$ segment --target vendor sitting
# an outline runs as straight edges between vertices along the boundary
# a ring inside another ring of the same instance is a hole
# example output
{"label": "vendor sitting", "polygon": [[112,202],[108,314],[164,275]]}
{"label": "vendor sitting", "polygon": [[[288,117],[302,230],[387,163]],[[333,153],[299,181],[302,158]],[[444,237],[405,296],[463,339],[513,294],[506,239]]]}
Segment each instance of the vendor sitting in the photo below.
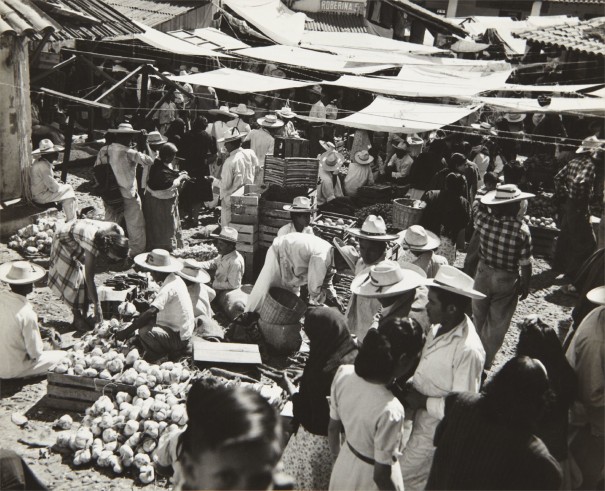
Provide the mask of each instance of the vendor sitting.
{"label": "vendor sitting", "polygon": [[[0,343],[0,380],[32,377],[46,374],[58,364],[67,356],[66,352],[58,350],[44,350],[43,343],[39,329],[37,316],[27,299],[27,295],[33,292],[33,284],[45,276],[45,270],[41,267],[26,261],[17,261],[0,264],[0,280],[9,284],[11,290],[0,293],[0,311],[3,317],[2,330],[2,343]],[[51,338],[54,347],[58,344]]]}
{"label": "vendor sitting", "polygon": [[245,266],[244,257],[235,249],[238,238],[238,231],[230,227],[222,227],[218,234],[211,234],[211,237],[217,240],[216,247],[220,255],[209,261],[201,262],[199,266],[208,271],[214,271],[214,278],[212,286],[216,293],[215,303],[221,308],[230,320],[237,318],[244,310],[248,296],[241,289]]}
{"label": "vendor sitting", "polygon": [[211,302],[216,298],[216,292],[206,284],[211,281],[210,275],[202,269],[202,264],[193,259],[185,259],[183,262],[183,269],[175,273],[185,281],[192,303],[195,320],[195,326],[194,333],[205,339],[218,341],[224,339],[224,333],[221,327],[213,318],[214,313],[211,307]]}
{"label": "vendor sitting", "polygon": [[369,154],[368,150],[362,150],[355,153],[353,158],[349,165],[349,169],[344,181],[344,190],[346,196],[356,196],[361,187],[374,184],[373,172],[370,164],[374,161],[374,157]]}
{"label": "vendor sitting", "polygon": [[409,146],[407,142],[408,141],[400,140],[393,145],[395,152],[387,164],[386,173],[388,180],[389,176],[391,180],[400,183],[406,183],[414,160],[409,153]]}
{"label": "vendor sitting", "polygon": [[54,145],[52,141],[48,139],[44,139],[40,141],[39,148],[31,153],[38,159],[33,163],[30,172],[31,181],[30,186],[33,203],[44,204],[60,202],[68,222],[77,219],[77,203],[75,194],[73,189],[70,185],[58,182],[53,175],[53,164],[58,158],[59,153],[65,149],[60,146]]}
{"label": "vendor sitting", "polygon": [[183,354],[190,346],[190,342],[194,327],[194,316],[192,302],[186,285],[182,278],[174,274],[184,266],[179,260],[171,256],[167,250],[155,249],[148,253],[143,253],[135,256],[134,260],[136,264],[142,268],[150,271],[153,278],[161,286],[149,308],[136,319],[126,328],[116,333],[116,339],[121,340],[127,339],[137,331],[141,343],[145,351],[144,358],[150,362],[154,362],[166,355],[174,355]]}
{"label": "vendor sitting", "polygon": [[[434,278],[439,268],[443,265],[447,265],[449,261],[443,256],[439,255],[434,252],[441,244],[440,238],[434,233],[419,225],[412,225],[407,229],[399,233],[400,239],[400,244],[405,250],[409,250],[415,259],[411,260],[410,262],[422,269],[428,278]],[[402,260],[406,261],[405,256]]]}
{"label": "vendor sitting", "polygon": [[312,206],[311,200],[307,197],[302,196],[294,198],[292,205],[286,205],[282,208],[290,213],[291,222],[283,226],[278,230],[277,235],[278,237],[295,232],[304,233],[314,235],[313,229],[309,225],[311,221],[311,214],[316,211],[316,208]]}
{"label": "vendor sitting", "polygon": [[317,190],[317,201],[319,208],[338,198],[342,198],[344,195],[338,173],[344,161],[344,157],[336,150],[333,144],[326,143],[329,149],[318,157],[319,161],[319,184]]}

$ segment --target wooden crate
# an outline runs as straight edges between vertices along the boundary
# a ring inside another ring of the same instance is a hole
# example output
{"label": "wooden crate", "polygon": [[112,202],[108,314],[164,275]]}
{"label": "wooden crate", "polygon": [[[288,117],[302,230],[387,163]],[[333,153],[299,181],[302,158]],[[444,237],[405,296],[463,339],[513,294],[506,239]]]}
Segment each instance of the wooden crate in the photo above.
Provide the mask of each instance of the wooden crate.
{"label": "wooden crate", "polygon": [[253,225],[259,223],[259,217],[257,214],[253,215],[249,215],[236,213],[231,212],[231,219],[230,226],[237,224],[244,224]]}
{"label": "wooden crate", "polygon": [[[344,240],[347,234],[347,230],[356,225],[357,219],[351,216],[338,214],[336,213],[324,212],[316,217],[311,223],[311,225],[316,235],[330,242],[336,237]],[[341,226],[337,225],[316,224],[318,220],[324,220],[326,219],[330,219],[334,221],[341,219],[345,223]]]}
{"label": "wooden crate", "polygon": [[92,405],[97,399],[103,395],[113,395],[118,392],[127,392],[132,395],[136,395],[136,387],[108,380],[49,372],[48,376],[47,395],[44,399],[44,403],[49,407],[68,410],[83,411]]}
{"label": "wooden crate", "polygon": [[556,246],[556,242],[560,231],[557,229],[550,229],[542,227],[529,226],[532,240],[533,255],[548,258],[553,258],[554,256]]}
{"label": "wooden crate", "polygon": [[259,246],[259,245],[258,241],[253,242],[255,243],[249,244],[238,242],[236,244],[236,250],[241,253],[248,252],[253,252],[257,250]]}
{"label": "wooden crate", "polygon": [[275,137],[274,156],[279,158],[300,157],[310,157],[310,144],[309,140],[298,138]]}
{"label": "wooden crate", "polygon": [[265,158],[264,181],[265,185],[275,184],[287,187],[305,185],[316,187],[318,179],[319,162],[317,158],[312,158],[308,157],[304,158],[281,158],[269,155]]}
{"label": "wooden crate", "polygon": [[264,189],[260,186],[254,185],[246,185],[235,191],[231,198],[231,224],[242,224],[249,225],[258,223],[259,209],[259,203],[261,195]]}

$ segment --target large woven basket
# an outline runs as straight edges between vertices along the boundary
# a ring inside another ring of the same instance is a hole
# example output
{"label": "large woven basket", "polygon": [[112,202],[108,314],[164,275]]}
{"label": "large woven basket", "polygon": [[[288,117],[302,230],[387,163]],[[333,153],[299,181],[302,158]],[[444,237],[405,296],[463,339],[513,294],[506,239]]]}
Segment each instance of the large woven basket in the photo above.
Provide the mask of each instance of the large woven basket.
{"label": "large woven basket", "polygon": [[290,354],[299,350],[302,342],[301,329],[300,323],[286,324],[278,324],[266,322],[259,318],[258,325],[260,330],[266,343],[272,348],[275,353],[280,354]]}
{"label": "large woven basket", "polygon": [[406,229],[412,225],[419,224],[422,218],[423,208],[413,208],[413,204],[414,200],[407,198],[398,198],[393,201],[393,206],[392,221],[393,227],[400,229]]}
{"label": "large woven basket", "polygon": [[306,304],[295,294],[287,290],[273,286],[265,298],[259,313],[260,319],[267,323],[276,324],[293,324],[298,322],[303,315],[306,309]]}

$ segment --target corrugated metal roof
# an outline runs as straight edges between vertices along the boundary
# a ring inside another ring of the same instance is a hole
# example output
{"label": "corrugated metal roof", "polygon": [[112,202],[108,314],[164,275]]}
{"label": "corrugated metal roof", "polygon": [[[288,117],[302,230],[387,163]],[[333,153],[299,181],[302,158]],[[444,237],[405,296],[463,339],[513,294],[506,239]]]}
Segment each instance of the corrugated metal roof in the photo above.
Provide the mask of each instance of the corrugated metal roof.
{"label": "corrugated metal roof", "polygon": [[344,14],[338,13],[324,12],[322,13],[306,13],[308,19],[305,24],[305,29],[311,31],[334,32],[368,33],[364,21],[363,15]]}
{"label": "corrugated metal roof", "polygon": [[573,50],[589,54],[605,56],[605,17],[601,17],[581,22],[576,25],[561,25],[517,33],[518,36],[532,43],[555,47],[568,50]]}
{"label": "corrugated metal roof", "polygon": [[59,29],[60,27],[54,20],[30,3],[22,0],[0,0],[0,35],[34,36]]}
{"label": "corrugated metal roof", "polygon": [[180,5],[176,5],[169,3],[156,2],[147,0],[106,0],[104,1],[129,18],[147,25],[153,27],[163,23],[192,10],[199,6],[194,4]]}
{"label": "corrugated metal roof", "polygon": [[601,5],[605,5],[605,0],[546,0],[546,3],[556,3],[577,4],[586,4]]}

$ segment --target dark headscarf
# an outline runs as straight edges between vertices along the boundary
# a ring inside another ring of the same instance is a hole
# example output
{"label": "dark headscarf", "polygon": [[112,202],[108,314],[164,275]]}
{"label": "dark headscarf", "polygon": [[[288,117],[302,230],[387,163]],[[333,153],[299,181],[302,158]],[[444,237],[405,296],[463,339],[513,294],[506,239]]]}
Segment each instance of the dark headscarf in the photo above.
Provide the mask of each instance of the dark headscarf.
{"label": "dark headscarf", "polygon": [[318,307],[308,310],[305,317],[304,330],[310,341],[310,348],[309,357],[301,379],[300,390],[293,398],[293,408],[295,420],[311,433],[326,436],[329,420],[329,407],[326,397],[330,395],[331,384],[337,368],[341,364],[352,363],[357,352],[357,347],[348,330],[346,318],[335,309],[326,307]]}

